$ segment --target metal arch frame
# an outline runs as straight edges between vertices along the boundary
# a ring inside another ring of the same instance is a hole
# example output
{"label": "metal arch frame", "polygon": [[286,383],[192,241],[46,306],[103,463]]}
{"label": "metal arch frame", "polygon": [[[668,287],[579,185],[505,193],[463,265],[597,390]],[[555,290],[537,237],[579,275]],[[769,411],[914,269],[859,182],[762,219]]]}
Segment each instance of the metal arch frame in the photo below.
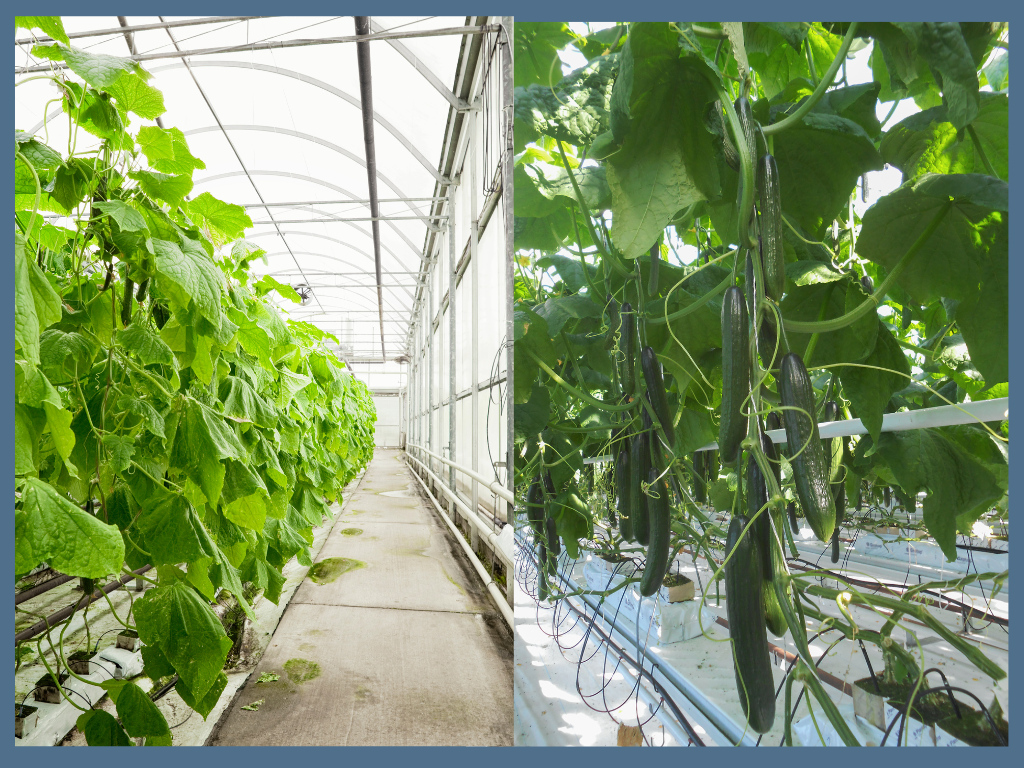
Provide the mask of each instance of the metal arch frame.
{"label": "metal arch frame", "polygon": [[[340,98],[361,111],[360,99],[325,82],[296,71],[265,64],[236,61],[197,61],[189,63],[193,68],[206,67],[230,67],[269,72],[310,84]],[[429,172],[436,182],[442,185],[450,184],[450,180],[442,176],[406,136],[378,112],[374,111],[372,119],[387,131]],[[147,71],[154,74],[161,71],[186,68],[183,62],[152,68]]]}
{"label": "metal arch frame", "polygon": [[[296,251],[293,253],[304,255],[315,256],[329,260],[337,261],[348,266],[355,266],[337,257],[324,254],[309,252]],[[405,285],[398,286],[389,286],[385,284],[384,288],[397,288],[401,287],[410,298],[414,298]],[[267,257],[285,255],[289,253],[288,251],[283,251],[272,254],[266,254]],[[270,271],[261,274],[267,274],[274,276],[276,272]],[[402,309],[406,311],[411,310],[411,305],[407,307],[403,306]],[[305,270],[302,274],[309,284],[309,279],[305,277]],[[360,283],[353,283],[357,285],[365,285]],[[344,288],[344,286],[334,286],[340,288]]]}
{"label": "metal arch frame", "polygon": [[[275,176],[295,179],[324,186],[347,196],[354,197],[353,193],[329,182],[313,177],[286,171],[260,170],[250,170],[246,171],[232,171],[204,177],[194,182],[194,188],[210,182],[228,178],[259,176]],[[421,253],[407,236],[398,229],[393,222],[386,222],[413,251],[418,259],[422,260]],[[347,224],[372,239],[372,235],[353,222],[341,222]],[[382,243],[382,247],[397,260],[404,265],[404,261],[387,246]],[[333,217],[338,214],[325,214]]]}
{"label": "metal arch frame", "polygon": [[[223,130],[236,131],[248,131],[277,133],[312,142],[336,152],[353,161],[365,169],[366,164],[365,160],[354,153],[340,146],[315,135],[280,127],[264,125],[225,125]],[[419,214],[419,212],[408,197],[397,185],[378,170],[377,177],[396,193],[412,212]],[[221,129],[217,126],[207,126],[202,128],[192,129],[184,132],[185,136],[211,132],[216,133]]]}
{"label": "metal arch frame", "polygon": [[[409,49],[396,39],[387,39],[388,44],[398,53],[438,91],[449,103],[455,110],[465,110],[469,108],[469,104],[465,100],[461,99],[448,89],[432,70]],[[386,29],[379,24],[372,18],[370,18],[370,31],[376,34],[387,33]]]}

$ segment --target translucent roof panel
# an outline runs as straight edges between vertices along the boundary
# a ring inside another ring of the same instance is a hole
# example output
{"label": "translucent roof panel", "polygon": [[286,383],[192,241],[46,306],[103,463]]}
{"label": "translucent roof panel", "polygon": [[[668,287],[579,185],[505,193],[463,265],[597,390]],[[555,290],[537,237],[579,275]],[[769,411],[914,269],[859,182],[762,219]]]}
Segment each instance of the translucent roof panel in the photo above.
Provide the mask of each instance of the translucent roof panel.
{"label": "translucent roof panel", "polygon": [[[267,261],[253,264],[255,275],[272,274],[283,282],[312,286],[312,299],[301,307],[285,304],[281,309],[344,337],[344,349],[354,358],[379,359],[382,354],[356,43],[330,40],[355,35],[354,17],[226,17],[196,25],[203,17],[127,16],[128,27],[166,26],[132,31],[135,52],[165,98],[164,126],[182,129],[192,151],[207,167],[194,173],[195,195],[207,192],[227,202],[245,205],[254,225],[245,235],[267,251]],[[464,35],[447,34],[374,41],[370,46],[379,224],[386,357],[404,354],[425,244],[437,208],[433,200],[447,191],[438,169],[455,96],[450,93],[456,80]],[[63,17],[74,47],[117,56],[132,53],[116,16]],[[16,127],[47,133],[50,143],[67,142],[67,119],[43,122],[44,109],[55,94],[52,84],[42,80],[16,88]],[[466,26],[467,17],[372,17],[371,33],[412,33]],[[31,56],[31,44],[15,44],[16,72],[44,63]],[[98,30],[118,30],[99,36],[73,37]],[[50,117],[61,115],[59,105],[49,105]],[[132,131],[149,122],[133,117]],[[21,29],[15,39],[30,37]]]}

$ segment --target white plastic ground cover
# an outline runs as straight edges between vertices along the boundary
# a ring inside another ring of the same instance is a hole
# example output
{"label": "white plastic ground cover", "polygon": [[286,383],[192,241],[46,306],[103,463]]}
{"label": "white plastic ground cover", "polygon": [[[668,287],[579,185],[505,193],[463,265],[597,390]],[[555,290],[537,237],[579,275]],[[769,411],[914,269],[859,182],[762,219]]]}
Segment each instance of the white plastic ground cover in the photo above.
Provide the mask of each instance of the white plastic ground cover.
{"label": "white plastic ground cover", "polygon": [[[106,693],[98,684],[111,679],[131,678],[141,674],[143,667],[141,652],[132,652],[114,647],[109,647],[93,656],[90,662],[91,674],[81,677],[91,682],[87,683],[70,676],[62,686],[79,707],[90,708],[99,703]],[[52,746],[58,744],[74,728],[81,711],[66,700],[56,704],[37,701],[30,697],[24,704],[38,708],[38,721],[34,729],[24,738],[15,738],[15,746]]]}
{"label": "white plastic ground cover", "polygon": [[[844,704],[839,707],[840,713],[854,735],[862,746],[961,747],[969,746],[937,726],[927,725],[911,718],[906,722],[902,740],[897,744],[899,732],[899,722],[893,725],[887,739],[884,732],[854,713],[853,704]],[[819,712],[815,718],[808,716],[793,724],[794,746],[809,746],[844,747],[844,743],[832,724]],[[885,723],[891,723],[901,714],[887,703],[885,709]]]}
{"label": "white plastic ground cover", "polygon": [[957,548],[957,560],[948,563],[940,547],[936,544],[924,541],[895,541],[900,537],[894,534],[860,533],[853,545],[854,550],[863,554],[965,573],[970,572],[999,572],[1009,569],[1009,552],[999,553],[982,552]]}

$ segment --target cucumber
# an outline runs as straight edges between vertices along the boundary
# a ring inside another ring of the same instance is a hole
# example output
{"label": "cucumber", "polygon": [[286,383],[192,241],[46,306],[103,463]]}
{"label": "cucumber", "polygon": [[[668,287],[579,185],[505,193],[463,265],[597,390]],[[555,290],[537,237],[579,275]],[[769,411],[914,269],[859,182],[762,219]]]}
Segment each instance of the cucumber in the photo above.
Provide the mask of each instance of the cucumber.
{"label": "cucumber", "polygon": [[874,292],[874,280],[868,275],[866,275],[861,278],[860,282],[862,287],[867,294],[872,295]]}
{"label": "cucumber", "polygon": [[528,520],[536,535],[541,536],[544,531],[544,497],[539,473],[533,480],[529,489],[527,497],[527,514]]}
{"label": "cucumber", "polygon": [[147,294],[150,278],[146,278],[138,284],[138,287],[136,293],[136,301],[140,304],[145,301]]}
{"label": "cucumber", "polygon": [[625,395],[630,395],[634,392],[635,380],[636,324],[631,304],[627,302],[622,304],[620,312],[621,323],[620,342],[620,349],[624,357],[624,368],[622,382],[622,390]]}
{"label": "cucumber", "polygon": [[616,475],[616,488],[618,496],[618,523],[620,536],[625,541],[631,541],[633,537],[631,507],[631,487],[630,454],[627,441],[625,448],[619,452],[615,469]]}
{"label": "cucumber", "polygon": [[731,520],[726,545],[726,552],[731,554],[725,568],[727,614],[734,655],[734,669],[738,693],[747,722],[755,732],[766,733],[772,728],[775,715],[775,693],[764,617],[763,594],[757,546],[752,535],[739,536],[749,520],[743,515],[737,515]]}
{"label": "cucumber", "polygon": [[135,287],[134,281],[130,278],[126,278],[123,298],[120,316],[123,327],[127,327],[131,323],[132,315],[132,304]]}
{"label": "cucumber", "polygon": [[[771,577],[763,580],[762,589],[764,605],[764,616],[767,629],[776,637],[783,637],[789,628],[783,611],[778,601],[778,596],[774,587],[776,582],[785,583],[783,578],[786,574],[785,556],[780,544],[776,543],[774,534],[771,538],[770,560],[771,564]],[[780,537],[784,536],[784,531],[782,527],[784,525],[783,516],[780,511],[773,509],[771,513],[775,529]],[[790,592],[787,587],[786,594]]]}
{"label": "cucumber", "polygon": [[713,113],[712,122],[713,130],[721,135],[722,139],[722,145],[723,157],[728,167],[735,171],[740,171],[741,165],[738,152],[729,132],[723,113],[722,103],[716,100],[712,106]]}
{"label": "cucumber", "polygon": [[762,472],[752,453],[748,458],[746,474],[747,517],[754,521],[750,531],[756,542],[760,560],[761,576],[762,580],[770,580],[772,576],[772,570],[770,557],[771,551],[771,527],[768,508],[758,514],[767,503],[768,499],[766,483]]}
{"label": "cucumber", "polygon": [[799,525],[796,513],[796,503],[792,501],[787,506],[787,510],[791,528],[793,534],[799,534]]}
{"label": "cucumber", "polygon": [[694,453],[692,457],[693,471],[693,498],[699,503],[706,503],[707,499],[707,462],[706,451],[700,451]]}
{"label": "cucumber", "polygon": [[656,298],[659,294],[659,278],[660,256],[660,241],[654,244],[649,252],[650,262],[648,285],[648,298]]}
{"label": "cucumber", "polygon": [[832,563],[837,563],[839,560],[840,551],[839,532],[838,525],[833,532],[831,540],[831,556],[830,558]]}
{"label": "cucumber", "polygon": [[802,360],[796,353],[789,353],[782,357],[778,381],[781,401],[786,408],[783,415],[787,438],[787,451],[793,471],[796,492],[807,521],[817,537],[823,542],[829,541],[835,526],[835,507],[830,488],[830,463],[823,447],[815,417],[815,400],[812,386]]}
{"label": "cucumber", "polygon": [[757,166],[757,181],[760,217],[760,238],[762,267],[764,275],[764,293],[773,300],[780,301],[785,288],[785,264],[783,246],[783,227],[780,194],[779,173],[774,157],[769,154],[761,156]]}
{"label": "cucumber", "polygon": [[557,558],[561,553],[561,545],[559,537],[557,533],[557,527],[554,517],[548,516],[546,520],[547,546],[551,553]]}
{"label": "cucumber", "polygon": [[[653,349],[648,346],[641,351],[641,362],[644,379],[646,383],[648,400],[659,422],[663,434],[669,446],[674,449],[675,443],[675,436],[673,422],[670,413],[661,365]],[[657,446],[656,440],[652,440],[652,445]]]}
{"label": "cucumber", "polygon": [[721,461],[727,465],[733,464],[737,459],[741,443],[747,431],[747,421],[742,412],[742,406],[749,392],[749,338],[747,310],[742,292],[734,285],[725,290],[722,307],[722,370],[723,388],[718,445]]}
{"label": "cucumber", "polygon": [[884,489],[884,503],[887,510],[891,505],[891,488],[887,485]]}
{"label": "cucumber", "polygon": [[755,128],[756,123],[753,117],[750,101],[744,96],[740,96],[735,101],[734,106],[742,128],[747,147],[748,156],[750,157],[750,166],[755,175],[757,172],[757,160],[758,156],[756,143]]}
{"label": "cucumber", "polygon": [[545,544],[542,540],[539,546],[538,568],[537,577],[537,593],[539,601],[544,601],[548,598],[547,571],[547,552]]}
{"label": "cucumber", "polygon": [[[837,494],[836,483],[837,479],[841,474],[843,451],[843,439],[838,437],[824,439],[823,444],[829,464],[829,478],[832,485],[833,498]],[[833,399],[825,402],[823,418],[825,422],[837,421],[839,417],[838,404]]]}
{"label": "cucumber", "polygon": [[649,494],[648,498],[649,536],[645,568],[640,583],[641,595],[646,597],[654,594],[661,587],[669,562],[670,515],[668,487],[664,479],[659,477],[659,471],[653,468],[648,472]]}
{"label": "cucumber", "polygon": [[650,468],[649,451],[649,445],[646,434],[637,434],[632,437],[630,457],[630,506],[633,534],[634,540],[645,547],[649,541],[648,516],[648,497],[642,492],[642,484],[646,479]]}

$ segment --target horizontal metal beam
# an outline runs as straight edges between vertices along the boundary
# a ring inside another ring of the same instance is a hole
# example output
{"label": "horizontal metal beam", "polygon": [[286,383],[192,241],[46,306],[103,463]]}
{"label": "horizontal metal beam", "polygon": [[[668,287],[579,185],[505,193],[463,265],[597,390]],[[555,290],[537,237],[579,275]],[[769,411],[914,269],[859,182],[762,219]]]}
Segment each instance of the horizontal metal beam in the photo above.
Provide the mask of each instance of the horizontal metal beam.
{"label": "horizontal metal beam", "polygon": [[[68,39],[78,39],[111,35],[119,35],[125,32],[137,32],[193,26],[208,24],[233,22],[266,18],[272,18],[261,16],[232,16],[228,17],[205,17],[197,19],[174,21],[112,28],[67,34]],[[53,38],[44,36],[33,38],[23,38],[15,40],[15,45],[23,45],[38,43],[54,42]]]}
{"label": "horizontal metal beam", "polygon": [[[332,200],[324,201],[320,200],[289,202],[265,203],[252,203],[242,204],[242,207],[247,208],[293,207],[300,206],[346,204],[353,204],[368,205],[370,201],[367,199],[349,199],[347,200]],[[430,202],[446,199],[438,197],[423,197],[421,198],[382,198],[377,202],[384,203]]]}
{"label": "horizontal metal beam", "polygon": [[436,216],[392,216],[370,217],[336,217],[313,219],[279,219],[271,221],[259,221],[253,222],[253,226],[275,224],[295,224],[318,223],[351,222],[392,221],[447,219],[447,215],[438,215]]}
{"label": "horizontal metal beam", "polygon": [[[278,41],[267,41],[245,45],[238,45],[134,55],[126,58],[141,62],[154,60],[184,58],[217,54],[304,47],[383,40],[458,35],[475,35],[498,31],[501,25],[483,25],[445,28],[430,30],[385,33],[362,36],[346,36]],[[60,62],[52,62],[47,65],[40,65],[16,69],[16,75],[50,71],[53,68],[62,69],[66,66]]]}

